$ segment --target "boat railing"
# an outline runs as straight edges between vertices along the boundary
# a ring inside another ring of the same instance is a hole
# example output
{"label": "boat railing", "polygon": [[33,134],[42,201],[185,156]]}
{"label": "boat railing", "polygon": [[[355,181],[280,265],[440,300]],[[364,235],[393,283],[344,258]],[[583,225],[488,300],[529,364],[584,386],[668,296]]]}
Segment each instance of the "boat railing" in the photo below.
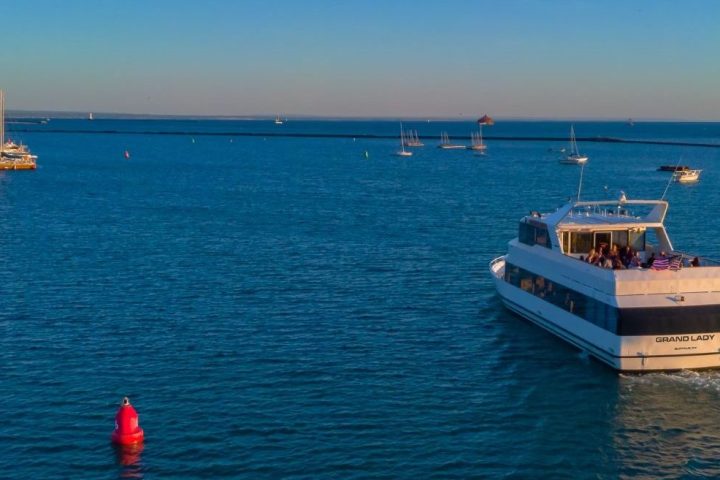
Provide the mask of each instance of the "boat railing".
{"label": "boat railing", "polygon": [[490,262],[489,263],[489,267],[492,272],[496,275],[498,275],[498,271],[500,267],[496,266],[502,262],[503,264],[505,260],[505,256],[504,255],[494,259]]}
{"label": "boat railing", "polygon": [[675,256],[680,255],[684,259],[685,259],[689,262],[695,258],[699,258],[698,259],[700,266],[720,266],[720,260],[702,256],[691,254],[685,252],[677,251],[673,251],[671,254]]}

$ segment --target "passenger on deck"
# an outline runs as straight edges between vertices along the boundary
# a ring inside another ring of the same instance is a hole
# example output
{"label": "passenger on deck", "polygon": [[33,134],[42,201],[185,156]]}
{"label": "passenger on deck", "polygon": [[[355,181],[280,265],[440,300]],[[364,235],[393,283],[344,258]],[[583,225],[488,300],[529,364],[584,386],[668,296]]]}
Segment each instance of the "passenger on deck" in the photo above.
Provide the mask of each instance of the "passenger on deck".
{"label": "passenger on deck", "polygon": [[642,267],[642,262],[638,253],[639,252],[635,252],[631,258],[628,264],[627,268],[638,268]]}
{"label": "passenger on deck", "polygon": [[652,267],[653,261],[654,263],[655,257],[654,252],[652,252],[650,256],[644,266],[647,268],[648,268]]}
{"label": "passenger on deck", "polygon": [[632,256],[631,249],[631,248],[627,246],[624,246],[620,248],[619,253],[620,258],[624,265],[627,266]]}
{"label": "passenger on deck", "polygon": [[600,266],[604,268],[611,269],[613,268],[613,262],[612,257],[608,256],[605,256],[601,258],[601,262]]}
{"label": "passenger on deck", "polygon": [[614,257],[613,261],[612,262],[612,268],[615,270],[626,269],[625,265],[624,265],[620,259],[620,257]]}
{"label": "passenger on deck", "polygon": [[599,258],[599,255],[594,248],[591,248],[587,256],[586,261],[588,263],[592,264],[596,264]]}

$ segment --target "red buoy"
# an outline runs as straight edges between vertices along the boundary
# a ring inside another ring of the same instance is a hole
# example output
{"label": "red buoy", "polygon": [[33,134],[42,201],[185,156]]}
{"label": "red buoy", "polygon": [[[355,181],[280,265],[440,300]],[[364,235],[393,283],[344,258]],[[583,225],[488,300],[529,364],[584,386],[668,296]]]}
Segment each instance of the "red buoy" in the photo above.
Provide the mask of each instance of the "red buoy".
{"label": "red buoy", "polygon": [[130,445],[142,442],[144,438],[144,434],[143,429],[139,427],[139,422],[138,415],[135,409],[130,403],[128,397],[124,397],[121,405],[117,412],[115,419],[115,429],[111,436],[112,442],[121,445]]}

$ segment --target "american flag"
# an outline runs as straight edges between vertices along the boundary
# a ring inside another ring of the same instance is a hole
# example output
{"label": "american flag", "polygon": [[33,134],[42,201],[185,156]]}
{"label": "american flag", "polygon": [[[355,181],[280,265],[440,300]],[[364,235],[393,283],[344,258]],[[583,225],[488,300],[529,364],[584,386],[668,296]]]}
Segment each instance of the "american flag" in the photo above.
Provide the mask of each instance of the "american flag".
{"label": "american flag", "polygon": [[660,257],[655,259],[652,264],[651,269],[656,270],[671,270],[676,271],[682,268],[682,256],[674,256],[670,258]]}
{"label": "american flag", "polygon": [[670,268],[670,260],[664,257],[655,258],[651,266],[651,269],[656,270],[666,270]]}
{"label": "american flag", "polygon": [[670,270],[674,270],[676,271],[681,269],[682,267],[682,257],[680,256],[675,256],[670,259],[669,268]]}

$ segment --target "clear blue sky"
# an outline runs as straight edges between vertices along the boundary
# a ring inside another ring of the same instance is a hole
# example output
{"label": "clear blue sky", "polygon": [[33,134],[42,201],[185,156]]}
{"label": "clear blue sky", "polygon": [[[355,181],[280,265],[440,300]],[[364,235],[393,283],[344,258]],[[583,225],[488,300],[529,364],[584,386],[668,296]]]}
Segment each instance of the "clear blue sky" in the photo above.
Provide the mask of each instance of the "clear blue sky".
{"label": "clear blue sky", "polygon": [[221,1],[151,0],[81,1],[31,0],[3,4],[0,85],[6,92],[8,109],[20,109],[203,115],[300,114],[336,116],[445,117],[476,116],[482,113],[529,118],[653,118],[720,120],[720,2],[712,0],[485,1],[265,0]]}

